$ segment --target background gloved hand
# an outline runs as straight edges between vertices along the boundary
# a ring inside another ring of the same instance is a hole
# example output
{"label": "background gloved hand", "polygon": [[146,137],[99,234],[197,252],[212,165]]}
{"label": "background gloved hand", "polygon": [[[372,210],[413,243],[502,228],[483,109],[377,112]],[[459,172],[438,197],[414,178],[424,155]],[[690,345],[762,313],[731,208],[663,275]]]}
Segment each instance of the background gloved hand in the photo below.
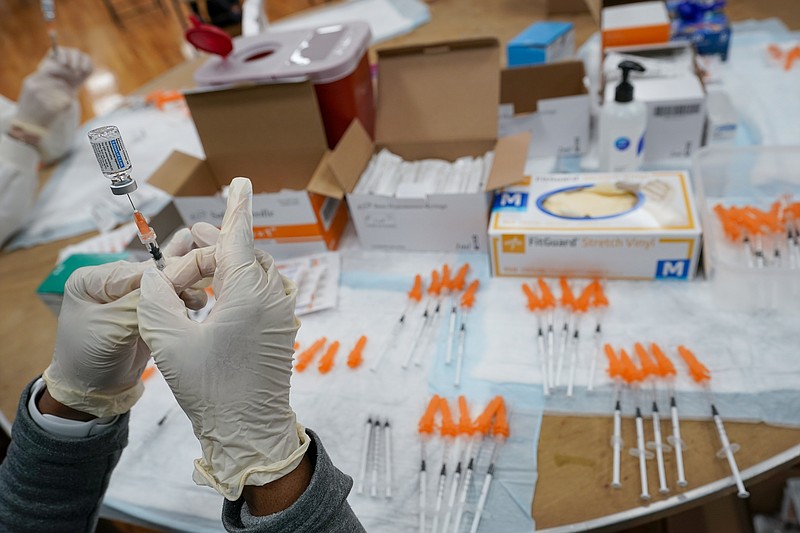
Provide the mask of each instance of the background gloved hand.
{"label": "background gloved hand", "polygon": [[[142,337],[152,350],[154,358],[181,407],[189,417],[202,449],[202,458],[195,460],[194,479],[196,483],[214,488],[229,500],[238,500],[245,485],[263,485],[288,475],[298,466],[308,447],[309,439],[288,403],[294,342],[299,323],[294,314],[297,287],[279,274],[271,257],[254,249],[252,225],[252,185],[246,177],[232,180],[226,211],[216,244],[213,288],[217,301],[207,319],[201,323],[190,321],[183,303],[176,294],[176,281],[169,273],[150,269],[143,275],[139,308],[139,327]],[[213,230],[206,237],[214,239]]]}
{"label": "background gloved hand", "polygon": [[[106,417],[127,412],[143,393],[143,386],[140,377],[150,356],[149,348],[140,340],[136,310],[139,299],[139,286],[142,274],[153,263],[149,260],[142,263],[118,262],[76,270],[67,281],[58,326],[56,345],[52,361],[43,375],[49,394],[57,401],[76,410],[99,417]],[[213,273],[199,271],[202,265],[213,264],[213,248],[192,249],[193,243],[191,234],[187,228],[177,233],[163,251],[168,263],[166,270],[177,286],[188,306],[194,309],[202,308],[206,302],[206,291],[188,288],[196,281]]]}
{"label": "background gloved hand", "polygon": [[72,105],[78,89],[91,73],[93,68],[91,58],[79,50],[68,48],[59,48],[57,56],[50,53],[40,63],[38,69],[24,80],[18,103],[17,113],[11,125],[22,129],[33,136],[44,137],[55,120]]}

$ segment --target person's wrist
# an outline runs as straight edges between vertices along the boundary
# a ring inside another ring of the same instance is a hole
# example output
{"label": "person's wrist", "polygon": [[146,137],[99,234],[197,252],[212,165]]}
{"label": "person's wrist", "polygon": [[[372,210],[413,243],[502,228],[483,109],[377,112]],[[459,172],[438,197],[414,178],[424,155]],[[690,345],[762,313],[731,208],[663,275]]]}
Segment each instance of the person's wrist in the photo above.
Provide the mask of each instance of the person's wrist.
{"label": "person's wrist", "polygon": [[50,414],[65,419],[81,421],[89,421],[98,418],[91,414],[76,410],[59,402],[52,397],[46,388],[35,404],[42,415]]}
{"label": "person's wrist", "polygon": [[33,131],[18,124],[12,124],[7,131],[8,136],[18,141],[26,144],[38,149],[42,135],[37,131]]}
{"label": "person's wrist", "polygon": [[313,473],[313,465],[308,455],[304,455],[297,467],[291,472],[277,480],[260,486],[247,485],[243,487],[242,495],[248,507],[250,514],[254,516],[266,516],[286,510],[298,500],[309,486]]}

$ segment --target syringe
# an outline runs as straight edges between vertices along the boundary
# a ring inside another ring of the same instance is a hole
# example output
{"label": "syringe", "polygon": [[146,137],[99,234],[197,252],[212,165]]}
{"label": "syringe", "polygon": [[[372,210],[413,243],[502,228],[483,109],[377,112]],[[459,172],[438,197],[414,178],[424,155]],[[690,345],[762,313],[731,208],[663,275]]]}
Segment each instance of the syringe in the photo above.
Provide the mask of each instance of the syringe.
{"label": "syringe", "polygon": [[716,456],[727,459],[729,466],[737,488],[737,496],[743,499],[748,498],[750,494],[745,488],[734,454],[739,450],[739,445],[735,443],[731,443],[728,437],[722,420],[715,405],[711,404],[712,417],[716,427],[722,446]]}
{"label": "syringe", "polygon": [[134,210],[133,214],[137,229],[137,232],[140,240],[152,257],[158,270],[163,270],[166,266],[166,262],[161,251],[156,239],[156,235],[154,231],[148,224],[144,216],[138,210]]}
{"label": "syringe", "polygon": [[47,31],[51,42],[54,57],[58,56],[57,36],[55,28],[55,9],[54,0],[40,0],[40,5],[43,17],[47,27]]}
{"label": "syringe", "polygon": [[111,181],[110,189],[114,195],[126,195],[131,204],[139,238],[155,261],[157,267],[160,271],[166,267],[166,263],[158,245],[155,232],[148,224],[145,218],[136,208],[129,194],[137,189],[137,184],[131,176],[132,165],[124,145],[118,128],[114,126],[105,126],[88,131],[89,140],[103,175]]}

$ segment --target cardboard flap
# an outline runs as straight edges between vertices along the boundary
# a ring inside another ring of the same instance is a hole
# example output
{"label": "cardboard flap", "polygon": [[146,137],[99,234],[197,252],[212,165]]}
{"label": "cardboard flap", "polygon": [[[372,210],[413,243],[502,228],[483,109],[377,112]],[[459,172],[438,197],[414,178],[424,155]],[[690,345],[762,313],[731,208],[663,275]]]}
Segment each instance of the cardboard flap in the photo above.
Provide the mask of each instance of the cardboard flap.
{"label": "cardboard flap", "polygon": [[513,104],[516,114],[534,112],[538,110],[538,100],[575,95],[588,94],[583,82],[585,71],[582,61],[567,61],[537,66],[504,69],[501,73],[501,85],[500,104]]}
{"label": "cardboard flap", "polygon": [[493,139],[497,131],[497,103],[499,99],[499,71],[500,57],[499,44],[496,39],[483,38],[380,50],[378,54],[378,102],[376,124],[376,141],[381,144]]}
{"label": "cardboard flap", "polygon": [[303,190],[328,148],[313,86],[308,80],[304,82],[250,85],[230,88],[189,92],[185,95],[209,164],[219,184],[226,185],[234,176],[248,176],[253,183],[254,193],[276,192],[282,189]]}
{"label": "cardboard flap", "polygon": [[339,142],[328,160],[329,165],[342,190],[348,193],[352,192],[372,156],[374,147],[371,138],[358,119],[354,119]]}
{"label": "cardboard flap", "polygon": [[485,190],[490,191],[519,182],[523,175],[527,158],[528,147],[531,139],[530,133],[524,132],[511,136],[500,138],[495,147],[495,157],[491,172]]}
{"label": "cardboard flap", "polygon": [[168,157],[151,175],[146,182],[160,189],[174,197],[187,196],[212,196],[219,192],[219,187],[212,174],[211,170],[205,161],[179,151],[174,151]]}
{"label": "cardboard flap", "polygon": [[327,152],[318,166],[316,171],[309,181],[306,189],[311,192],[319,194],[323,196],[339,199],[344,198],[344,191],[340,184],[335,177],[330,164],[331,153]]}

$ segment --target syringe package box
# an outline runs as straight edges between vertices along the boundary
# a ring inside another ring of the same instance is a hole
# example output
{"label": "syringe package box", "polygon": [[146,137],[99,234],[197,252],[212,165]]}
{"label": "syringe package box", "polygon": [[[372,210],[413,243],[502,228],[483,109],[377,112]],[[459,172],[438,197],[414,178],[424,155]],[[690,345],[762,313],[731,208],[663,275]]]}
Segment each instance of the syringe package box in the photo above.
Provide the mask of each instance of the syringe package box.
{"label": "syringe package box", "polygon": [[688,172],[666,172],[599,174],[558,174],[537,176],[496,193],[490,218],[489,233],[492,270],[494,276],[566,276],[648,280],[657,279],[692,280],[697,267],[701,243],[701,232]]}
{"label": "syringe package box", "polygon": [[344,192],[333,177],[328,161],[341,147],[329,151],[312,83],[295,82],[254,84],[238,87],[187,92],[186,98],[206,155],[205,160],[174,152],[147,182],[173,195],[175,206],[187,226],[201,221],[220,226],[227,203],[220,191],[236,176],[247,176],[253,183],[253,221],[256,246],[279,258],[317,253],[336,248],[347,221]]}
{"label": "syringe package box", "polygon": [[[485,252],[491,191],[522,179],[530,135],[526,133],[498,139],[499,66],[500,60],[499,42],[494,39],[472,39],[380,50],[378,54],[379,74],[375,141],[371,139],[357,121],[352,124],[329,159],[329,164],[341,188],[346,191],[350,214],[362,246],[389,250]],[[371,157],[384,148],[410,162],[434,157],[451,162],[463,156],[483,156],[490,151],[494,151],[494,160],[483,190],[479,192],[446,193],[411,196],[354,193],[357,184]]]}

